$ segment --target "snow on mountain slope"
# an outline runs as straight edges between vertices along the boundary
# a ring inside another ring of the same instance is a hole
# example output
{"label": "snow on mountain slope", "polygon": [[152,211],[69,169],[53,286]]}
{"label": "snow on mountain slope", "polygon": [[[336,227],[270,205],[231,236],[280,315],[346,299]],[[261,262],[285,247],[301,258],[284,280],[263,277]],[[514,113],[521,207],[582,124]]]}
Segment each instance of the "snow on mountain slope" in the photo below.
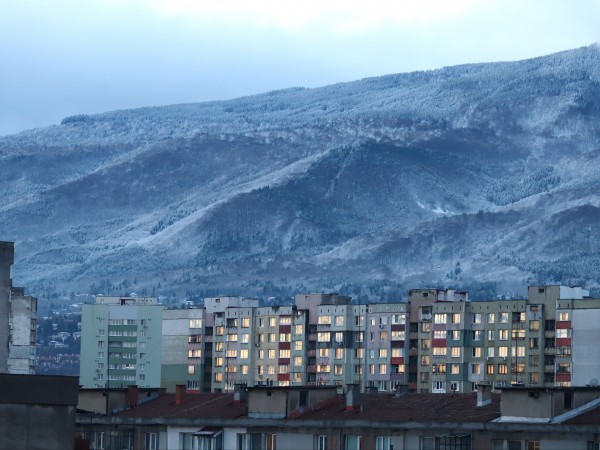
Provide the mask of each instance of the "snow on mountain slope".
{"label": "snow on mountain slope", "polygon": [[146,286],[155,287],[157,278],[176,292],[219,290],[244,294],[285,295],[298,289],[340,289],[349,294],[385,298],[414,285],[433,284],[466,288],[492,283],[500,289],[524,289],[527,282],[583,283],[594,288],[600,278],[599,236],[595,225],[600,167],[600,49],[592,46],[524,61],[449,67],[433,71],[391,75],[312,89],[295,88],[227,101],[148,108],[69,117],[59,125],[0,138],[0,238],[17,241],[16,282],[41,289],[50,285],[86,289],[93,283],[136,278]]}

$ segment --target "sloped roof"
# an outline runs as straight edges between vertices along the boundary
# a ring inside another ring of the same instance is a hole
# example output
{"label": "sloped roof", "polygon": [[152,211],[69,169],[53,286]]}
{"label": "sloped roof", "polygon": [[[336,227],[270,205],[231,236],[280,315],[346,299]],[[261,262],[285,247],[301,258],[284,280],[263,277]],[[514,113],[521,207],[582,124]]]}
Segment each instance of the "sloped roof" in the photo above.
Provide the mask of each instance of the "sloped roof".
{"label": "sloped roof", "polygon": [[583,413],[563,422],[563,423],[567,424],[596,425],[600,425],[600,406]]}
{"label": "sloped roof", "polygon": [[477,398],[476,394],[407,394],[397,398],[389,394],[363,394],[360,396],[361,406],[355,411],[346,411],[346,405],[344,397],[340,396],[338,401],[302,415],[297,418],[307,420],[363,420],[401,422],[487,422],[500,417],[500,394],[492,394],[492,400],[490,404],[480,407],[476,406]]}
{"label": "sloped roof", "polygon": [[236,404],[233,401],[233,394],[212,393],[210,394],[187,394],[181,404],[175,404],[175,394],[166,394],[140,405],[136,408],[123,411],[117,414],[117,416],[128,417],[151,417],[203,419],[231,419],[241,417],[246,415],[246,403]]}

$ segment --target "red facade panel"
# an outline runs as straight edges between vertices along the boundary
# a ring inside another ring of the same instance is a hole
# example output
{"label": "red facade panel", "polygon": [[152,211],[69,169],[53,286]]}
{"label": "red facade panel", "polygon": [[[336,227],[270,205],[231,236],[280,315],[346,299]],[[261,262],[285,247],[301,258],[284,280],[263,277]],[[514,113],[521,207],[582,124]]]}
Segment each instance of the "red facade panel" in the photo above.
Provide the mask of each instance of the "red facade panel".
{"label": "red facade panel", "polygon": [[280,325],[279,328],[279,332],[282,333],[291,333],[291,325]]}
{"label": "red facade panel", "polygon": [[560,347],[571,347],[572,345],[572,338],[557,338],[556,341],[555,346]]}
{"label": "red facade panel", "polygon": [[290,375],[289,373],[287,374],[278,374],[277,377],[277,381],[290,381]]}
{"label": "red facade panel", "polygon": [[572,322],[570,321],[556,321],[556,329],[567,329],[572,328]]}
{"label": "red facade panel", "polygon": [[435,347],[446,347],[447,345],[447,340],[445,339],[433,339],[432,342],[432,346]]}
{"label": "red facade panel", "polygon": [[279,342],[278,347],[280,349],[287,350],[291,349],[291,342]]}
{"label": "red facade panel", "polygon": [[402,357],[392,357],[390,363],[393,365],[404,364],[404,358]]}
{"label": "red facade panel", "polygon": [[556,376],[556,382],[570,382],[571,380],[571,374],[569,373],[557,373]]}

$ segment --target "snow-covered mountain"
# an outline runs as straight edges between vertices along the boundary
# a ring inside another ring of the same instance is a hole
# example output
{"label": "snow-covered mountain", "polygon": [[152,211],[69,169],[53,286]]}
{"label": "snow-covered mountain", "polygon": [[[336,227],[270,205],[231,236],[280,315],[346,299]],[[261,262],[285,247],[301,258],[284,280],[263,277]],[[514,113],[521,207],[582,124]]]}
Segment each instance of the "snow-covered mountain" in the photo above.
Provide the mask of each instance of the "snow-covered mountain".
{"label": "snow-covered mountain", "polygon": [[449,67],[438,70],[385,76],[313,89],[288,89],[229,101],[166,106],[69,117],[59,125],[0,138],[0,239],[16,241],[15,282],[34,289],[59,288],[106,291],[111,285],[131,289],[164,287],[189,293],[230,293],[283,296],[301,290],[333,290],[374,299],[404,295],[409,286],[447,286],[489,291],[523,291],[531,283],[582,283],[595,288],[600,277],[600,46],[592,46],[524,61]]}

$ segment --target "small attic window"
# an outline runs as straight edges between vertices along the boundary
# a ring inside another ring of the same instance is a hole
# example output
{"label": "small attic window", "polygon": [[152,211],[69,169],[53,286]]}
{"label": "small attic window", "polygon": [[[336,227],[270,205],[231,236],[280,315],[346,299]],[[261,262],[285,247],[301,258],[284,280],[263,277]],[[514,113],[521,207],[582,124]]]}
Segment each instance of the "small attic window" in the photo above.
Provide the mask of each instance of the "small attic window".
{"label": "small attic window", "polygon": [[538,293],[542,294],[543,293],[545,292],[545,288],[538,288]]}

